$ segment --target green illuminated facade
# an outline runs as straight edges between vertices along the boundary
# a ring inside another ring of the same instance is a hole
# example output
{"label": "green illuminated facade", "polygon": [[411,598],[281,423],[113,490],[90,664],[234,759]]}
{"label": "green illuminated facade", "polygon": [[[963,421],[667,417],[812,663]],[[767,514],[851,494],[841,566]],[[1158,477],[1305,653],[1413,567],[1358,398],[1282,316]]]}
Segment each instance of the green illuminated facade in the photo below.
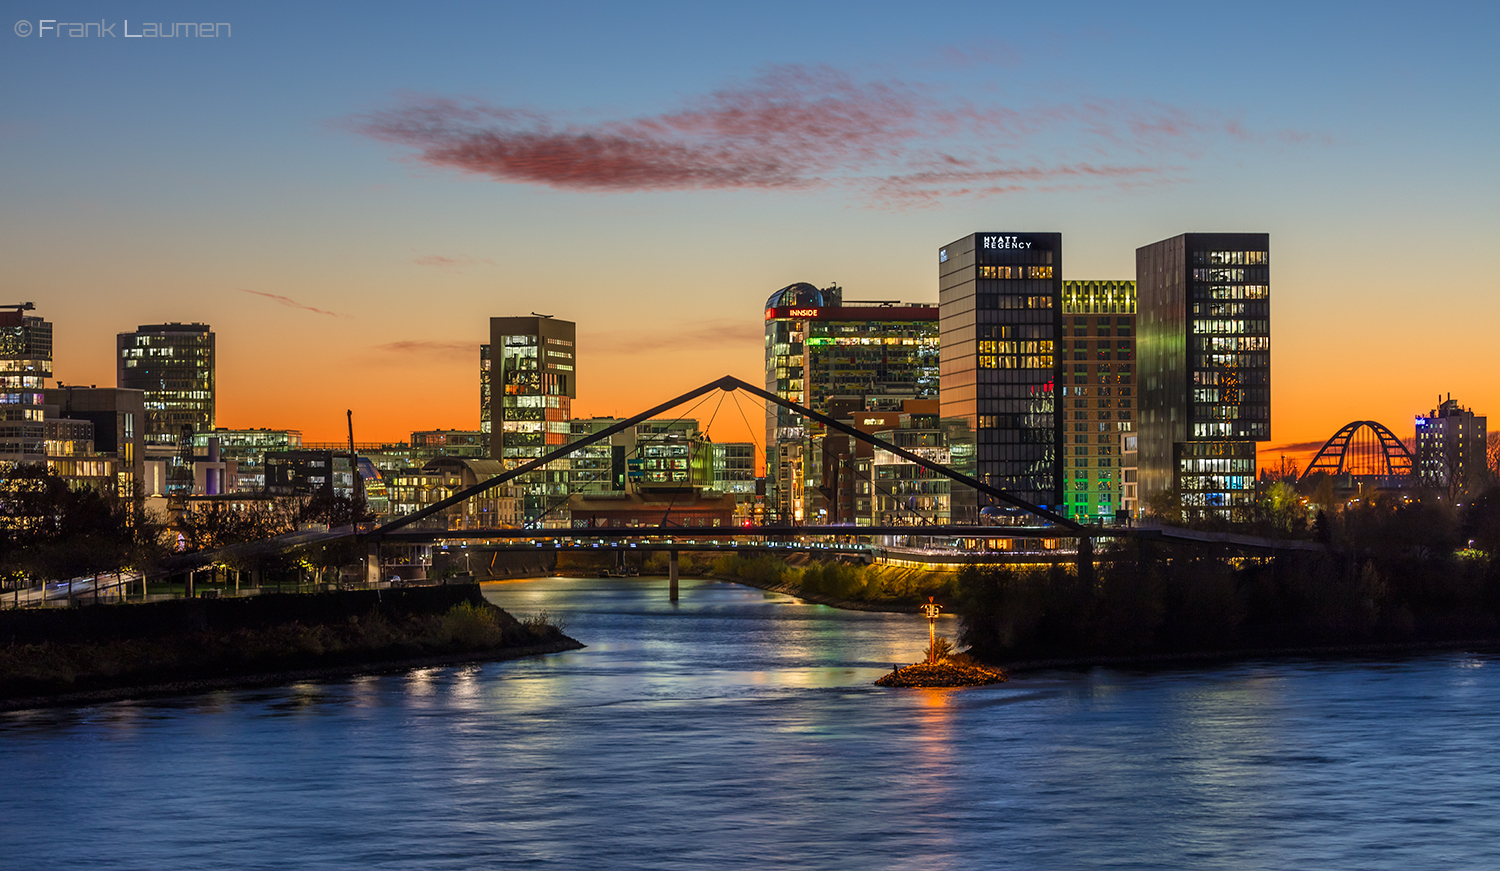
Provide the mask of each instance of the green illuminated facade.
{"label": "green illuminated facade", "polygon": [[1121,434],[1135,430],[1135,357],[1136,285],[1135,281],[1064,281],[1062,293],[1063,328],[1059,358],[1060,398],[1064,429],[1063,479],[1066,516],[1095,522],[1112,519],[1123,506],[1123,478],[1121,470]]}

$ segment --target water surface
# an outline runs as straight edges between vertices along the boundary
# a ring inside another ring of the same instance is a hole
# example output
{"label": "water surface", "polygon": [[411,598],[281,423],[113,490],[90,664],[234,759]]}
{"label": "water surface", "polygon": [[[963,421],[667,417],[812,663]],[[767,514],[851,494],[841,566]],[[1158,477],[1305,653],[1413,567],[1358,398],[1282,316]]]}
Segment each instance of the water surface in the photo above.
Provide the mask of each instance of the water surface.
{"label": "water surface", "polygon": [[870,683],[893,663],[913,661],[926,641],[924,623],[912,616],[843,612],[728,583],[687,581],[675,607],[660,580],[546,579],[487,586],[487,596],[514,612],[558,614],[588,649],[526,660],[185,697],[0,715],[0,868],[916,868],[1500,868],[1500,660],[1455,652],[1370,660],[1271,660],[1194,669],[1097,669],[1030,674],[1001,686],[959,690],[881,690]]}

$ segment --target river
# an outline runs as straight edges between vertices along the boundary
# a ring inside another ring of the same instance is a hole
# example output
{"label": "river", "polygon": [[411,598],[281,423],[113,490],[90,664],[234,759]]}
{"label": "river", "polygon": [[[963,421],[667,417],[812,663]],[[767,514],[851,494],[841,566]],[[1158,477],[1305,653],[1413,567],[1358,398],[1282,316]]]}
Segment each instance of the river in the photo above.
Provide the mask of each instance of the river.
{"label": "river", "polygon": [[724,582],[685,580],[680,604],[668,604],[664,581],[551,578],[486,586],[486,595],[515,614],[549,611],[588,649],[525,660],[155,700],[0,714],[0,869],[470,869],[887,868],[1500,869],[1500,659],[1464,652],[1330,660],[1279,659],[1169,670],[1104,668],[1029,673],[1000,686],[959,690],[881,690],[870,683],[894,663],[914,661],[927,639],[919,617],[839,611]]}

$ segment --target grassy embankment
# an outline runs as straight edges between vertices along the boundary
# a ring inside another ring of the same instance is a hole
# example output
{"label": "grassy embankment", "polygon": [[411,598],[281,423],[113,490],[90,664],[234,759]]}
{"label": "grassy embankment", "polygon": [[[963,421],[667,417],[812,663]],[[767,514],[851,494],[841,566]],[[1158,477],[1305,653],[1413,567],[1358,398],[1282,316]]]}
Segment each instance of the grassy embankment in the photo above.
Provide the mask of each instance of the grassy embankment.
{"label": "grassy embankment", "polygon": [[772,591],[787,593],[807,600],[855,610],[910,611],[931,596],[942,602],[950,601],[956,592],[958,573],[951,571],[932,571],[878,564],[856,565],[834,562],[813,562],[801,567],[790,566],[782,558],[771,556],[746,557],[733,554],[715,558],[710,564],[713,576]]}
{"label": "grassy embankment", "polygon": [[448,589],[448,596],[414,594],[380,598],[358,593],[332,593],[95,607],[55,613],[13,612],[3,617],[12,637],[0,649],[0,706],[14,707],[18,701],[102,691],[107,695],[130,695],[160,689],[191,690],[242,683],[278,683],[314,672],[331,677],[375,668],[497,658],[581,648],[541,614],[522,621],[481,599],[477,586]]}

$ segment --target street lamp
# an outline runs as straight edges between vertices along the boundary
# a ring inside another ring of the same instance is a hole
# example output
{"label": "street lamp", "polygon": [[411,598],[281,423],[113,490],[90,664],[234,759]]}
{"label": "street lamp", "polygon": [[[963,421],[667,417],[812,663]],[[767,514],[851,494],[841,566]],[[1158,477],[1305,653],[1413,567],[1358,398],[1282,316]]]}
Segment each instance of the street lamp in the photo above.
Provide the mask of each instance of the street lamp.
{"label": "street lamp", "polygon": [[929,620],[929,647],[927,661],[931,663],[936,661],[935,626],[935,621],[942,608],[934,602],[934,598],[930,596],[929,602],[921,605],[919,611]]}

